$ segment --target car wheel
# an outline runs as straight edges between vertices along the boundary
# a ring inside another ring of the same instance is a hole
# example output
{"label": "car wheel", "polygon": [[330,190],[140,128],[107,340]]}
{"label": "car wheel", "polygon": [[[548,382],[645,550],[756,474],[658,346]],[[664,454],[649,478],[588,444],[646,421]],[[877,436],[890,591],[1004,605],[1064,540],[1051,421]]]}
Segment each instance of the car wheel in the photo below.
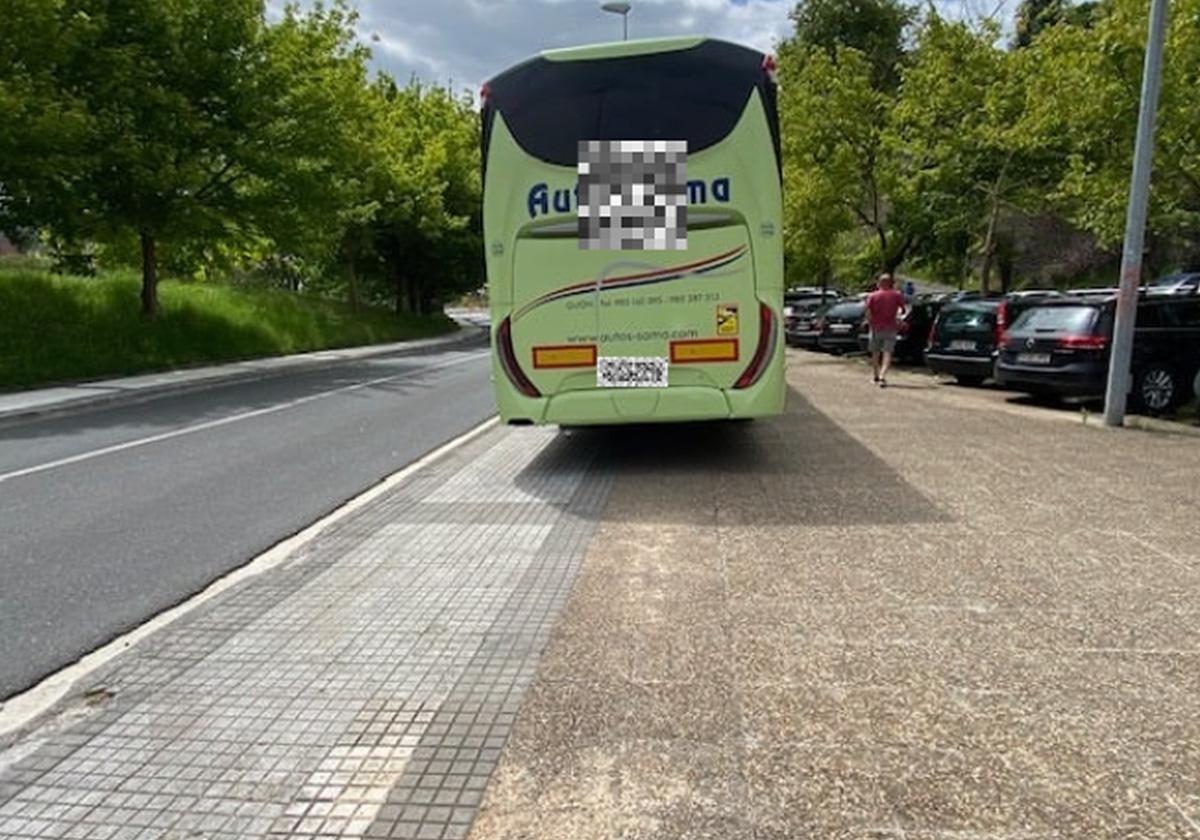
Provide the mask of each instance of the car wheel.
{"label": "car wheel", "polygon": [[982,385],[985,380],[985,377],[975,376],[957,375],[955,378],[960,385],[972,387],[978,387]]}
{"label": "car wheel", "polygon": [[1139,410],[1152,415],[1167,413],[1177,405],[1182,395],[1181,384],[1177,375],[1171,368],[1163,365],[1153,365],[1135,374],[1132,396],[1135,407]]}

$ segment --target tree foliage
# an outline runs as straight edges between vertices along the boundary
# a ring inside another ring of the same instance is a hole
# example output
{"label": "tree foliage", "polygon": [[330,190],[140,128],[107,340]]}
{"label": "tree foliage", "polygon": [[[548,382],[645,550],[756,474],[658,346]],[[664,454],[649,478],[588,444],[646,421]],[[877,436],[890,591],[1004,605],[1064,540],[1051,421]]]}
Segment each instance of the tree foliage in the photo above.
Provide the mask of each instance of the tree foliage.
{"label": "tree foliage", "polygon": [[803,53],[814,49],[822,51],[835,62],[841,49],[850,48],[862,54],[870,65],[872,85],[879,89],[893,89],[899,81],[899,68],[904,55],[905,31],[915,19],[915,9],[896,0],[800,0],[790,15],[796,28],[789,44]]}
{"label": "tree foliage", "polygon": [[[1113,247],[1122,239],[1136,127],[1147,22],[1147,5],[1131,0],[1113,0],[1091,28],[1058,27],[1043,34],[1033,45],[1031,73],[1039,80],[1042,96],[1032,97],[1026,131],[1059,148],[1063,163],[1051,197],[1068,217]],[[1175,259],[1193,263],[1200,255],[1200,103],[1195,94],[1200,72],[1200,40],[1196,37],[1200,0],[1177,0],[1172,4],[1158,115],[1149,222],[1152,264]]]}
{"label": "tree foliage", "polygon": [[443,90],[370,77],[368,50],[355,38],[356,15],[341,2],[306,9],[290,5],[276,21],[268,21],[263,0],[9,0],[0,37],[0,111],[15,118],[0,122],[0,227],[35,226],[54,242],[100,245],[111,258],[140,262],[143,270],[142,311],[155,314],[159,267],[183,274],[284,265],[295,286],[307,279],[335,294],[357,298],[360,280],[378,297],[390,295],[401,311],[425,310],[463,282],[478,282],[470,256],[478,213],[478,155],[472,109]]}
{"label": "tree foliage", "polygon": [[1022,0],[1017,10],[1014,25],[1014,45],[1018,47],[1029,47],[1040,33],[1059,24],[1066,24],[1074,26],[1090,26],[1101,4],[1097,2],[1074,3],[1069,0]]}
{"label": "tree foliage", "polygon": [[[1011,247],[997,227],[1006,214],[1054,215],[1093,235],[1100,248],[1114,248],[1122,238],[1138,106],[1148,8],[1142,0],[1106,0],[1100,5],[1075,6],[1030,0],[1022,7],[1016,48],[1007,49],[995,24],[947,21],[930,8],[907,37],[894,88],[877,84],[877,66],[865,51],[851,46],[800,48],[801,9],[797,10],[798,35],[780,46],[788,256],[799,273],[828,271],[845,244],[875,240],[857,270],[895,267],[909,259],[950,275],[977,268],[986,289],[996,264]],[[1172,7],[1160,108],[1148,238],[1153,269],[1196,264],[1200,256],[1200,103],[1194,91],[1200,75],[1199,0],[1176,0]]]}

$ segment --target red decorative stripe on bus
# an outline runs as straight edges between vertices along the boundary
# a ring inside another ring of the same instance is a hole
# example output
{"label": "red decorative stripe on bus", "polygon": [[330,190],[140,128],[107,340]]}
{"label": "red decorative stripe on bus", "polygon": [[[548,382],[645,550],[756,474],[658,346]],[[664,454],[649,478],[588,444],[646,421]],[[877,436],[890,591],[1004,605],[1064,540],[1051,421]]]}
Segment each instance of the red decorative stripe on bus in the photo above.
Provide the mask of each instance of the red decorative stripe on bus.
{"label": "red decorative stripe on bus", "polygon": [[741,245],[724,253],[695,262],[635,274],[619,276],[605,279],[598,284],[593,280],[576,283],[548,293],[528,303],[513,314],[512,319],[516,320],[535,308],[553,301],[592,292],[654,284],[681,278],[693,274],[703,274],[731,264],[747,254],[749,246]]}

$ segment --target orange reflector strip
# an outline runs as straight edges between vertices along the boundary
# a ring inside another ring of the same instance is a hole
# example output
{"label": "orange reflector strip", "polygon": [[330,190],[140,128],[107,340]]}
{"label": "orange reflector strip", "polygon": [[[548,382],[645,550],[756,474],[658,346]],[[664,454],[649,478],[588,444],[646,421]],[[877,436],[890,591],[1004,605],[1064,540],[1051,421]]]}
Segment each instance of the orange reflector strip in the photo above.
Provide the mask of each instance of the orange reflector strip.
{"label": "orange reflector strip", "polygon": [[533,347],[533,364],[536,369],[586,367],[596,366],[597,350],[596,345],[559,345]]}
{"label": "orange reflector strip", "polygon": [[670,345],[670,355],[672,363],[713,362],[737,361],[739,354],[738,339],[699,339],[673,341]]}

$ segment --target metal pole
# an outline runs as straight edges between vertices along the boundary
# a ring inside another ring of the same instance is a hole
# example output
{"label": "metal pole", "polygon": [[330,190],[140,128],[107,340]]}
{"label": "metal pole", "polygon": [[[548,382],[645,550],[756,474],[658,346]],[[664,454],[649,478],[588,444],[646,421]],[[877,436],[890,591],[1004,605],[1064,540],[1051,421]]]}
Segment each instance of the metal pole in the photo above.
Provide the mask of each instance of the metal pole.
{"label": "metal pole", "polygon": [[623,41],[627,41],[628,35],[628,12],[622,15],[623,27]]}
{"label": "metal pole", "polygon": [[1168,0],[1151,0],[1150,17],[1143,76],[1140,107],[1121,268],[1120,286],[1118,295],[1105,402],[1105,423],[1110,426],[1123,426],[1130,376],[1133,335],[1137,311],[1137,301],[1141,277],[1145,229],[1153,155],[1156,114],[1161,80],[1162,58],[1167,20]]}

